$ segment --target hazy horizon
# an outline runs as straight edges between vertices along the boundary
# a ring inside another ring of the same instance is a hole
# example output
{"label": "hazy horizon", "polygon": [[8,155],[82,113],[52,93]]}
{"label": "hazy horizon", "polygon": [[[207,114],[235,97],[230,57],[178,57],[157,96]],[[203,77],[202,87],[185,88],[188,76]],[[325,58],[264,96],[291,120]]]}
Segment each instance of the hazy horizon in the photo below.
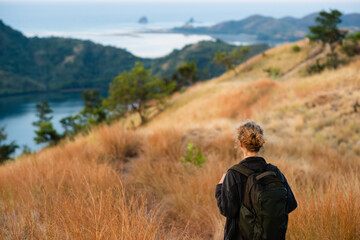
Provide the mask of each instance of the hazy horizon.
{"label": "hazy horizon", "polygon": [[[74,3],[79,2],[83,2],[90,3],[88,2],[107,3],[168,3],[167,0],[136,0],[75,0],[77,1],[69,0],[14,0],[0,0],[0,2],[41,2],[46,3],[55,2],[60,3],[69,2]],[[340,1],[318,0],[298,0],[294,1],[290,0],[255,0],[251,1],[247,0],[223,0],[222,3],[310,3],[308,2],[315,3],[335,3]],[[219,0],[173,0],[172,3],[217,3]],[[356,3],[358,0],[347,0],[345,1],[341,1],[341,3]]]}
{"label": "hazy horizon", "polygon": [[[23,13],[31,8],[37,7],[41,7],[41,10],[51,9],[55,7],[58,11],[55,15],[63,14],[65,18],[69,13],[73,13],[80,7],[84,10],[78,13],[83,16],[85,12],[88,14],[97,14],[109,10],[109,14],[120,13],[116,7],[121,7],[132,8],[138,12],[136,19],[140,16],[147,15],[150,17],[155,14],[162,14],[163,20],[168,16],[168,21],[183,20],[184,16],[196,18],[196,15],[205,15],[212,16],[213,22],[242,19],[255,14],[279,18],[290,16],[300,18],[312,13],[318,12],[322,10],[337,9],[345,14],[356,13],[360,13],[360,2],[322,2],[312,1],[310,5],[309,2],[271,2],[267,1],[261,2],[225,2],[220,3],[216,2],[206,2],[206,6],[204,7],[205,2],[173,2],[169,3],[159,2],[105,2],[89,1],[67,2],[45,1],[41,2],[37,1],[9,2],[0,0],[0,19],[4,20],[8,19],[12,20],[16,18],[20,19],[32,14],[32,12],[28,12],[24,15]],[[63,8],[56,8],[60,6],[67,6]],[[155,16],[154,21],[158,20]],[[170,15],[165,13],[171,12]],[[176,5],[176,9],[172,8]],[[113,6],[110,8],[107,6]]]}

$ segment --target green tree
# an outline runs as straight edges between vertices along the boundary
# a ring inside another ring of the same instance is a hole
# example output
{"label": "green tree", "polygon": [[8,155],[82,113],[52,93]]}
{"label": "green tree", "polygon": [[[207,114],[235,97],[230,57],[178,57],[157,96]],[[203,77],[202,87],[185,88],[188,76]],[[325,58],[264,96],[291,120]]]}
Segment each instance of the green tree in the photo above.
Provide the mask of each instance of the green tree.
{"label": "green tree", "polygon": [[91,90],[89,91],[85,91],[81,94],[84,101],[84,108],[79,113],[72,116],[68,116],[60,120],[61,125],[64,129],[64,136],[68,136],[72,139],[75,135],[81,131],[89,130],[92,125],[99,124],[107,120],[107,113],[99,92],[100,91],[95,91]]}
{"label": "green tree", "polygon": [[[243,52],[242,51],[242,47],[240,48],[234,48],[229,54],[229,55],[233,62],[233,66],[235,69],[236,65],[240,64],[240,63],[244,58]],[[247,51],[246,49],[245,52]]]}
{"label": "green tree", "polygon": [[350,57],[360,54],[360,48],[359,44],[360,38],[360,32],[356,32],[352,34],[348,34],[346,37],[342,48],[345,53]]}
{"label": "green tree", "polygon": [[38,130],[35,130],[36,136],[34,139],[37,144],[46,143],[47,143],[50,145],[56,145],[60,139],[61,137],[53,127],[52,123],[50,122],[41,122],[38,126]]}
{"label": "green tree", "polygon": [[84,108],[81,112],[81,113],[86,119],[89,124],[97,124],[102,122],[106,120],[106,114],[105,109],[102,103],[102,100],[100,95],[100,91],[95,91],[91,90],[89,91],[85,91],[82,93],[82,97],[84,101]]}
{"label": "green tree", "polygon": [[[240,62],[244,59],[244,55],[242,53],[241,48],[234,48],[231,52],[227,53],[225,51],[223,52],[220,51],[216,52],[213,61],[215,63],[221,65],[225,67],[227,71],[232,70],[234,70],[236,74],[237,73],[235,70],[236,65],[240,64]],[[246,48],[245,51],[247,51]]]}
{"label": "green tree", "polygon": [[248,46],[242,46],[240,49],[240,51],[243,55],[244,57],[242,58],[246,59],[244,61],[244,65],[247,66],[246,62],[247,63],[246,57],[251,53],[252,49]]}
{"label": "green tree", "polygon": [[182,80],[180,81],[182,86],[184,86],[186,82],[187,83],[190,85],[191,85],[197,81],[198,79],[196,75],[197,75],[198,71],[195,61],[192,61],[188,62],[183,62],[182,65],[177,68],[177,70],[179,73],[180,77]]}
{"label": "green tree", "polygon": [[84,125],[81,121],[80,116],[81,115],[77,114],[73,116],[68,116],[64,118],[61,119],[60,122],[62,126],[64,129],[64,136],[67,136],[71,138],[71,139],[79,132],[84,129]]}
{"label": "green tree", "polygon": [[138,113],[141,119],[141,123],[144,123],[146,120],[146,111],[149,106],[148,104],[149,100],[155,99],[160,100],[166,96],[167,96],[171,89],[172,89],[176,86],[172,83],[171,86],[165,84],[155,76],[151,76],[151,70],[145,70],[141,62],[137,62],[131,72],[125,71],[116,77],[110,85],[108,98],[105,101],[105,105],[112,109],[120,109],[120,111],[125,111],[129,109],[129,107]]}
{"label": "green tree", "polygon": [[0,127],[0,164],[9,159],[11,159],[10,155],[11,156],[19,146],[15,144],[15,141],[13,141],[9,144],[4,144],[3,141],[5,141],[7,137],[7,135],[5,132],[5,127],[3,126],[4,127]]}
{"label": "green tree", "polygon": [[216,52],[214,57],[213,62],[220,65],[225,67],[227,71],[232,69],[233,64],[232,61],[225,51],[219,51],[217,52]]}
{"label": "green tree", "polygon": [[162,80],[165,86],[167,86],[168,95],[169,94],[170,94],[177,90],[181,90],[180,89],[182,86],[180,82],[180,79],[177,72],[174,72],[171,76],[170,78],[165,76],[162,77]]}
{"label": "green tree", "polygon": [[325,46],[325,44],[329,45],[331,51],[328,55],[328,64],[333,68],[337,68],[339,63],[335,49],[337,45],[341,45],[343,40],[347,33],[347,31],[338,29],[337,25],[342,21],[341,19],[342,13],[337,10],[331,10],[329,13],[325,11],[321,11],[315,20],[317,25],[309,27],[310,33],[306,36],[312,41],[321,41]]}
{"label": "green tree", "polygon": [[33,122],[33,125],[36,126],[40,125],[41,122],[49,122],[51,121],[53,117],[48,115],[53,112],[52,111],[50,107],[48,102],[46,101],[44,101],[39,104],[36,104],[36,116],[37,116],[39,120],[35,122]]}
{"label": "green tree", "polygon": [[46,143],[50,145],[55,145],[59,141],[61,137],[56,131],[53,127],[51,120],[53,117],[49,115],[52,111],[48,103],[48,102],[45,101],[41,103],[36,105],[36,106],[37,111],[36,116],[40,119],[37,121],[32,124],[38,128],[35,132],[36,136],[34,139],[37,144]]}
{"label": "green tree", "polygon": [[251,48],[248,46],[242,46],[240,49],[241,53],[246,56],[251,53]]}

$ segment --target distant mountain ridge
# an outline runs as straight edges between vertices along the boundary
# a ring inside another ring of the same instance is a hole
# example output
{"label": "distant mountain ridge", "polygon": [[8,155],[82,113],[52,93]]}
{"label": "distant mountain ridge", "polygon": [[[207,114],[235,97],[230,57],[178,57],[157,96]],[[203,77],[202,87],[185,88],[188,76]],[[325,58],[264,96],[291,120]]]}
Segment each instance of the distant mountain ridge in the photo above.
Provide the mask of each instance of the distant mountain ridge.
{"label": "distant mountain ridge", "polygon": [[[253,15],[238,21],[227,21],[219,23],[209,27],[192,27],[188,25],[185,27],[172,28],[172,32],[189,33],[206,34],[210,35],[215,34],[244,34],[255,35],[258,40],[273,40],[292,41],[302,39],[308,32],[308,27],[315,24],[315,19],[318,13],[313,13],[302,18],[286,17],[278,19],[273,17],[269,17],[260,15]],[[342,23],[338,26],[345,28],[347,28],[352,31],[360,31],[360,13],[354,13],[352,14],[346,14],[342,16]]]}
{"label": "distant mountain ridge", "polygon": [[[221,41],[205,41],[195,44],[188,45],[180,50],[175,50],[170,54],[164,57],[153,59],[136,57],[129,52],[123,49],[97,44],[90,41],[56,37],[44,38],[33,37],[28,39],[22,33],[6,26],[0,19],[0,96],[36,92],[96,88],[107,90],[110,82],[121,72],[131,70],[137,61],[142,62],[145,68],[151,68],[153,73],[159,77],[170,77],[184,61],[194,60],[198,67],[200,80],[216,77],[225,72],[225,68],[214,64],[212,60],[216,51],[230,51],[237,47]],[[265,44],[252,45],[252,53],[246,57],[248,58],[265,50],[270,47]]]}

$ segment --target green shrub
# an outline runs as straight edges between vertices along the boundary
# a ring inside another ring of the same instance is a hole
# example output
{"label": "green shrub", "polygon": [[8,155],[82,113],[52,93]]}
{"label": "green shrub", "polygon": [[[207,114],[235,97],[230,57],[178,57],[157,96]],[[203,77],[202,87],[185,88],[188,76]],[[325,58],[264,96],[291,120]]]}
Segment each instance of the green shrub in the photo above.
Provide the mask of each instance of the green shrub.
{"label": "green shrub", "polygon": [[320,64],[319,59],[317,59],[315,64],[311,65],[308,68],[307,66],[306,72],[310,75],[316,73],[320,73],[324,70],[326,65],[324,64]]}
{"label": "green shrub", "polygon": [[292,48],[293,51],[296,52],[300,52],[301,48],[297,45],[293,45]]}
{"label": "green shrub", "polygon": [[360,48],[359,44],[360,36],[360,32],[355,32],[357,33],[349,34],[343,42],[342,50],[348,55],[346,56],[352,57],[360,54]]}
{"label": "green shrub", "polygon": [[345,43],[344,44],[342,47],[343,52],[345,52],[345,53],[348,57],[352,57],[356,55],[360,54],[360,47],[350,43],[351,44]]}
{"label": "green shrub", "polygon": [[264,69],[265,70],[263,71],[268,73],[268,77],[275,78],[279,78],[281,76],[281,72],[280,68],[268,67],[270,68]]}
{"label": "green shrub", "polygon": [[[336,53],[330,53],[328,54],[327,54],[326,58],[318,59],[317,58],[316,63],[307,67],[306,71],[308,74],[321,73],[325,68],[332,69],[336,69],[340,64],[344,64],[347,62],[344,60],[342,60],[338,58],[338,54]],[[324,63],[320,63],[320,61],[322,62]]]}
{"label": "green shrub", "polygon": [[189,163],[193,164],[198,167],[201,167],[206,161],[206,157],[202,155],[201,149],[197,149],[193,144],[192,142],[189,142],[187,146],[187,152],[186,156],[180,158],[180,161],[184,163]]}

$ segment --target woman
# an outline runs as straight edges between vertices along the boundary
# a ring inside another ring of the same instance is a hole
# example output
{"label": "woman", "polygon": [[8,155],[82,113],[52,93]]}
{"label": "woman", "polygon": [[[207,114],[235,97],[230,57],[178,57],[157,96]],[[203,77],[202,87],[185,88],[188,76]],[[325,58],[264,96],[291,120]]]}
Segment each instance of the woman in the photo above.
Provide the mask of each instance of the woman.
{"label": "woman", "polygon": [[[223,175],[216,187],[215,197],[221,214],[226,217],[226,220],[224,232],[224,240],[241,240],[246,239],[240,231],[239,222],[239,218],[240,208],[244,200],[245,189],[247,177],[239,172],[232,169],[229,169],[227,173]],[[241,123],[237,130],[237,143],[244,155],[244,159],[239,164],[256,173],[261,173],[266,168],[267,164],[264,158],[258,156],[259,151],[265,142],[262,129],[259,125],[252,121],[248,121]],[[278,169],[274,167],[276,169],[276,173],[282,181],[285,194],[287,194],[286,206],[284,211],[289,213],[297,207],[297,203],[284,175]],[[286,224],[287,226],[287,217],[286,219]],[[285,227],[285,233],[286,231],[286,226]]]}

